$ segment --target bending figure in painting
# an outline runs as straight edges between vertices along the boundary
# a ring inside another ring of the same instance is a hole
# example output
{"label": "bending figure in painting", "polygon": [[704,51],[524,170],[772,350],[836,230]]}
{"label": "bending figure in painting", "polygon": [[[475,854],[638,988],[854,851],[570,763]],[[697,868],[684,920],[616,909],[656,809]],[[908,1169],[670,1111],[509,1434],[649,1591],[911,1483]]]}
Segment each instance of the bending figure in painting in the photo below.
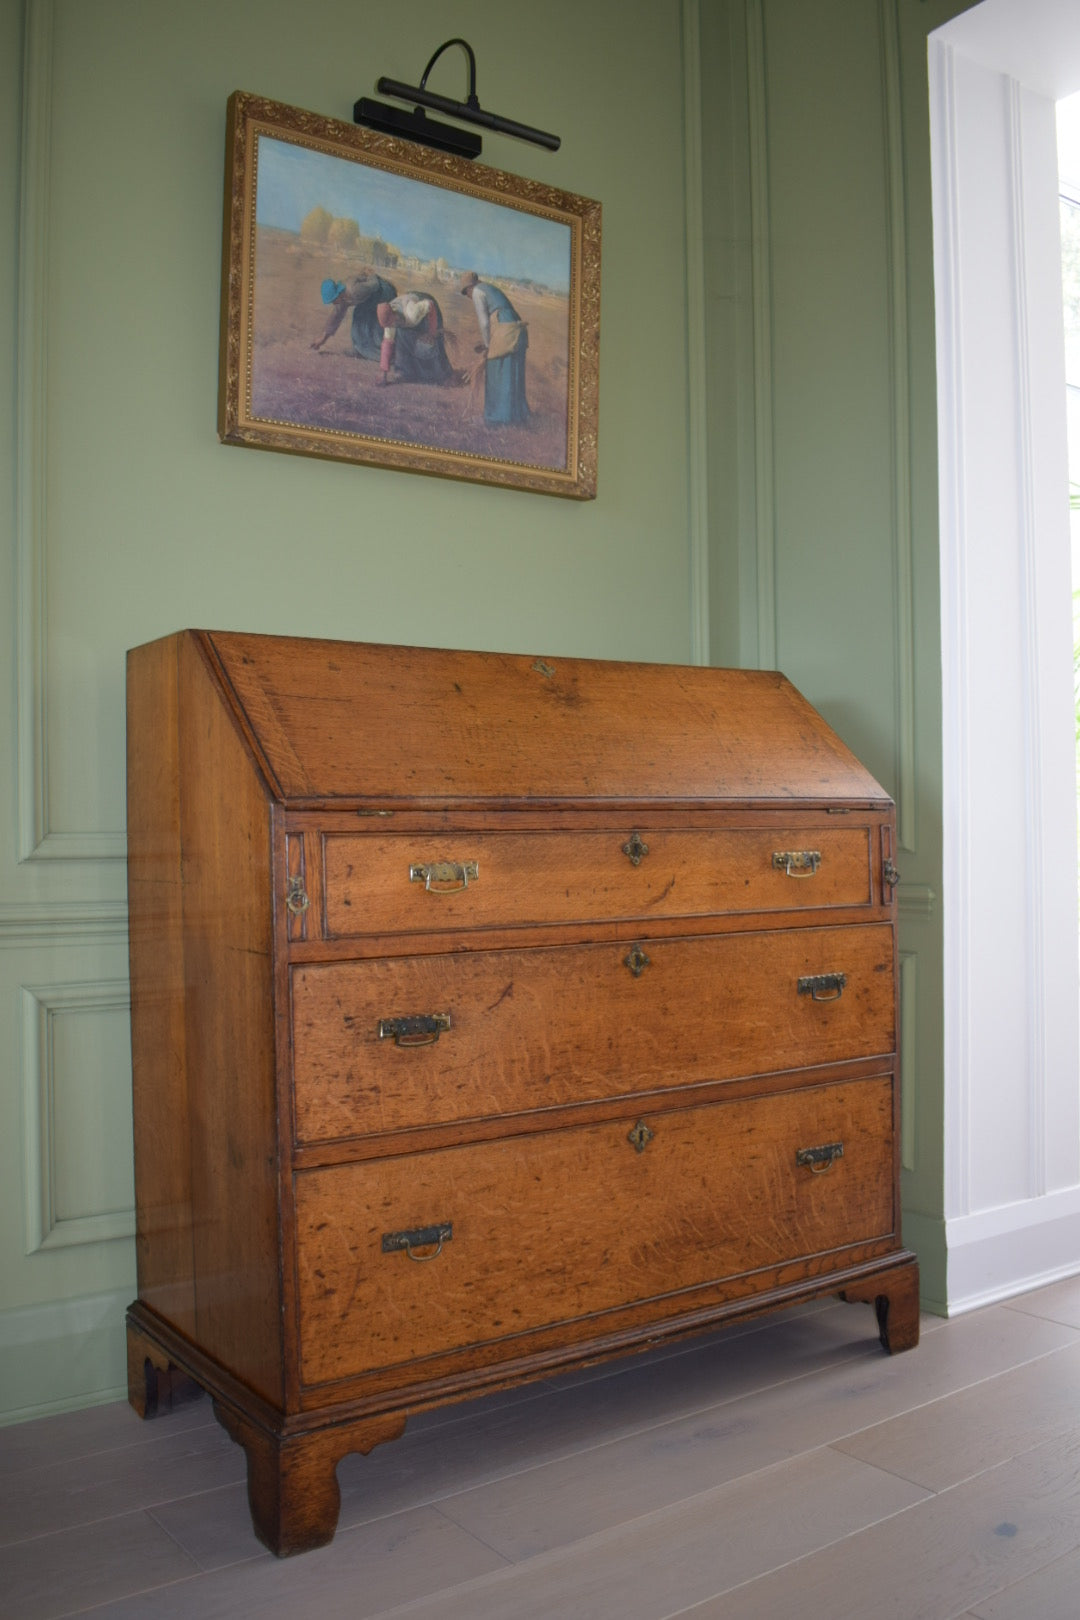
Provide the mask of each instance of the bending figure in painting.
{"label": "bending figure in painting", "polygon": [[385,386],[390,380],[391,368],[400,380],[437,384],[456,383],[461,379],[448,360],[442,313],[437,301],[432,297],[411,291],[377,305],[377,319],[381,329],[379,386]]}
{"label": "bending figure in painting", "polygon": [[528,345],[527,327],[504,292],[489,282],[480,280],[475,272],[470,272],[462,281],[461,294],[471,299],[480,329],[481,341],[476,351],[484,355],[484,418],[487,423],[500,424],[525,422],[530,417],[525,390],[526,353]]}
{"label": "bending figure in painting", "polygon": [[323,333],[309,345],[317,352],[334,335],[351,309],[352,314],[351,333],[353,350],[362,358],[379,361],[382,341],[382,330],[377,313],[380,303],[392,301],[397,295],[396,287],[369,267],[363,267],[357,275],[344,283],[328,277],[321,284],[322,302],[330,307]]}

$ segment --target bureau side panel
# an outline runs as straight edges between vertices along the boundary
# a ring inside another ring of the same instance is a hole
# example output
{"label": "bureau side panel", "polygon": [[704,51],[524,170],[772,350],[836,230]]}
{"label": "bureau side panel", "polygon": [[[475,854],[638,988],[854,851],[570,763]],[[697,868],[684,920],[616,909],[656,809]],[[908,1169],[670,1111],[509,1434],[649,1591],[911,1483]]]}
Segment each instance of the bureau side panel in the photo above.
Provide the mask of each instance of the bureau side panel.
{"label": "bureau side panel", "polygon": [[247,746],[194,638],[186,637],[180,653],[180,742],[185,951],[186,1045],[189,1075],[197,1338],[201,1348],[260,1395],[280,1406],[283,1392],[274,1025],[271,803]]}
{"label": "bureau side panel", "polygon": [[131,651],[127,664],[127,841],[138,1290],[141,1299],[191,1338],[195,1332],[190,1153],[184,1007],[183,919],[180,843],[180,779],[178,749],[177,637]]}

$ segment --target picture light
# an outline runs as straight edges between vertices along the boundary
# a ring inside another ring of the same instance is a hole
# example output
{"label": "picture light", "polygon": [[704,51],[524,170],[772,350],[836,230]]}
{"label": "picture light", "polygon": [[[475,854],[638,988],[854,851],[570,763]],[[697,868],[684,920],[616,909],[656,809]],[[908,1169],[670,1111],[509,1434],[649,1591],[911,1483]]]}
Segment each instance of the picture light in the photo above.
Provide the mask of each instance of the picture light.
{"label": "picture light", "polygon": [[[367,98],[361,98],[354,104],[354,123],[385,133],[416,141],[470,159],[477,157],[483,147],[480,136],[428,118],[423,109],[428,107],[475,125],[524,140],[553,151],[559,150],[560,137],[480,108],[476,92],[476,65],[474,51],[465,39],[453,38],[443,43],[430,58],[417,87],[386,77],[379,77],[376,87],[378,93],[415,104],[411,113]],[[438,57],[452,45],[460,45],[466,52],[469,65],[469,89],[466,102],[456,101],[427,90],[427,79]]]}

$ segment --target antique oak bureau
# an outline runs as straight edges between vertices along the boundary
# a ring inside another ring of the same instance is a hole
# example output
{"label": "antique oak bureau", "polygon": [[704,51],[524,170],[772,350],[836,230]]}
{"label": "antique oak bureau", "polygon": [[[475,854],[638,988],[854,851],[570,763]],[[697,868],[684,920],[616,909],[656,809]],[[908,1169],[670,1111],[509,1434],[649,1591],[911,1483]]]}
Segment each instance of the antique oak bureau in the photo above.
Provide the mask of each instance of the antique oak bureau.
{"label": "antique oak bureau", "polygon": [[246,1455],[255,1532],[279,1555],[324,1544],[337,1526],[337,1461],[400,1435],[410,1413],[830,1291],[873,1304],[887,1349],[917,1342],[917,1267],[899,1232],[894,812],[888,797],[787,680],[774,673],[470,653],[190,631],[135,649],[128,660],[129,864],[139,1298],[128,1312],[130,1401],[144,1416],[168,1400],[181,1377],[197,1381]]}

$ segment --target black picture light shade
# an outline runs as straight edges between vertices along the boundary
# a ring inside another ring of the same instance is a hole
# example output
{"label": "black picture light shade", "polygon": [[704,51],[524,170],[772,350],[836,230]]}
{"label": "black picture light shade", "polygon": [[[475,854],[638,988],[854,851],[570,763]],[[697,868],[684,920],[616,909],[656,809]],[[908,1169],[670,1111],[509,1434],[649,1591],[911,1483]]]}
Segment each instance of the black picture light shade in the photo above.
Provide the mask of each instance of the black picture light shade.
{"label": "black picture light shade", "polygon": [[[480,108],[476,93],[476,63],[471,46],[463,38],[454,38],[443,43],[429,60],[417,87],[384,76],[377,79],[377,92],[414,104],[414,111],[410,114],[363,97],[354,104],[354,122],[387,133],[395,134],[470,158],[477,156],[481,149],[481,138],[426,118],[423,108],[427,107],[475,125],[530,142],[552,151],[558,150],[561,143],[558,136]],[[469,93],[465,103],[426,90],[427,78],[438,57],[451,45],[461,45],[466,52],[469,64]]]}
{"label": "black picture light shade", "polygon": [[356,124],[387,134],[418,142],[431,147],[470,159],[476,158],[482,150],[482,141],[479,134],[427,118],[422,107],[418,106],[411,112],[368,98],[359,98],[354,105],[353,120]]}

